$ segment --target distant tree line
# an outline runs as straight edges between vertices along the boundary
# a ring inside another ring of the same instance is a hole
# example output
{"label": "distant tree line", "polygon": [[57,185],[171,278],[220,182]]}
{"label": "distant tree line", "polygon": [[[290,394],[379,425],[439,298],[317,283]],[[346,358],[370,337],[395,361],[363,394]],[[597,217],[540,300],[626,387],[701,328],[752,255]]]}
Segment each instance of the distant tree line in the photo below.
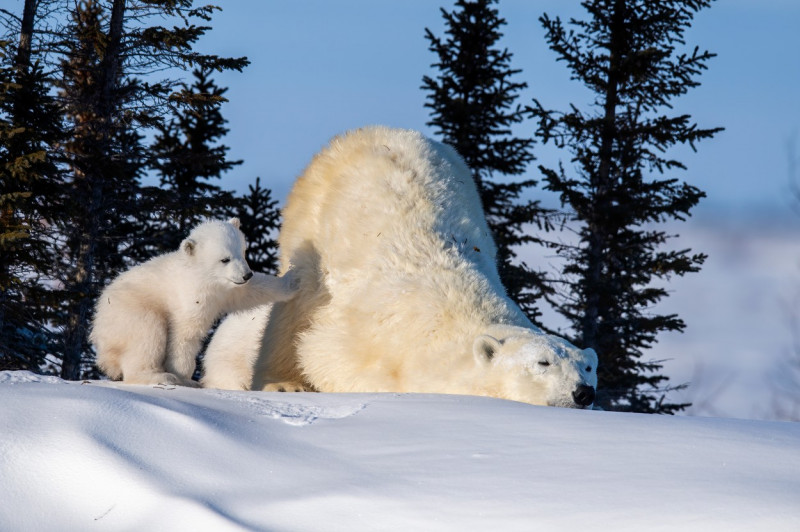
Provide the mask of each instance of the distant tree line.
{"label": "distant tree line", "polygon": [[[676,315],[658,315],[653,307],[668,294],[661,281],[699,270],[706,256],[689,250],[667,251],[662,248],[670,237],[656,225],[670,219],[684,220],[705,194],[672,175],[686,167],[666,153],[675,144],[686,144],[694,148],[698,141],[712,137],[721,128],[701,129],[686,115],[670,114],[672,100],[699,84],[697,78],[714,54],[685,46],[684,35],[696,12],[708,7],[712,0],[586,0],[581,4],[588,14],[585,20],[570,20],[568,24],[544,14],[540,19],[549,46],[569,69],[571,79],[584,85],[594,96],[594,104],[585,108],[575,105],[564,111],[548,110],[538,99],[523,107],[516,101],[526,83],[519,81],[520,70],[511,68],[512,53],[498,45],[504,20],[499,16],[496,0],[457,0],[452,11],[441,9],[446,25],[444,40],[425,30],[431,49],[436,55],[436,75],[423,77],[433,127],[445,142],[452,143],[471,166],[499,251],[500,272],[509,294],[535,323],[540,321],[540,301],[549,304],[570,323],[565,335],[578,346],[595,348],[600,358],[597,404],[605,409],[674,413],[689,405],[666,402],[667,392],[682,386],[670,386],[659,362],[643,358],[661,331],[682,331],[686,324]],[[563,224],[577,237],[574,241],[549,241],[546,234],[554,229],[555,213],[528,199],[536,181],[520,177],[534,159],[533,146],[537,142],[553,144],[564,151],[569,164],[555,168],[539,167],[546,189],[559,194]],[[515,258],[522,245],[547,245],[563,260],[560,275],[552,279]],[[529,137],[519,137],[527,118],[537,124]]]}
{"label": "distant tree line", "polygon": [[[222,175],[242,162],[227,159],[228,148],[219,141],[227,132],[221,111],[225,90],[214,83],[213,73],[246,68],[249,60],[198,53],[193,47],[208,30],[216,6],[194,7],[192,0],[24,0],[22,14],[0,9],[4,32],[0,42],[0,368],[58,372],[63,378],[76,379],[94,375],[93,358],[87,339],[93,304],[104,283],[128,266],[162,252],[175,249],[190,227],[204,217],[241,216],[245,232],[256,236],[251,266],[262,271],[276,269],[274,233],[279,215],[270,192],[257,179],[246,194],[239,196],[219,185]],[[158,186],[144,186],[145,176],[157,177]]]}
{"label": "distant tree line", "polygon": [[[670,237],[657,224],[688,217],[705,193],[673,175],[685,166],[667,154],[676,143],[692,146],[720,130],[699,128],[688,115],[672,114],[672,100],[692,88],[714,54],[687,46],[683,36],[697,12],[710,6],[712,0],[584,0],[585,20],[562,21],[544,14],[540,19],[548,45],[572,76],[595,96],[593,105],[552,111],[536,98],[525,104],[517,100],[527,86],[508,49],[499,46],[504,24],[495,0],[457,0],[451,10],[443,9],[445,36],[424,31],[435,61],[422,83],[435,133],[458,150],[472,170],[498,250],[498,268],[509,294],[536,324],[553,333],[541,320],[543,304],[563,315],[569,329],[556,331],[582,347],[594,347],[600,356],[598,404],[607,409],[673,413],[688,406],[666,401],[670,386],[660,363],[645,357],[661,332],[682,331],[686,324],[676,315],[658,315],[653,307],[667,295],[664,280],[699,270],[706,256],[689,250],[667,251],[663,247]],[[227,132],[221,110],[225,89],[214,84],[214,72],[245,69],[249,60],[198,53],[194,45],[208,31],[216,6],[194,7],[192,0],[25,0],[21,14],[0,9],[5,34],[0,41],[0,369],[21,368],[55,372],[70,380],[92,375],[92,357],[86,334],[94,300],[105,282],[129,265],[175,247],[188,229],[204,216],[239,215],[251,242],[252,267],[269,271],[276,267],[274,232],[280,220],[276,202],[258,178],[242,196],[220,187],[220,177],[242,162],[229,160],[221,140]],[[556,145],[566,160],[557,168],[538,166],[544,188],[559,194],[561,209],[546,209],[534,198],[538,181],[528,177],[536,143]],[[518,257],[523,246],[545,246],[561,258],[558,275],[535,270]],[[553,238],[553,231],[565,227],[575,236],[567,242]],[[157,176],[158,186],[143,186],[144,176]]]}

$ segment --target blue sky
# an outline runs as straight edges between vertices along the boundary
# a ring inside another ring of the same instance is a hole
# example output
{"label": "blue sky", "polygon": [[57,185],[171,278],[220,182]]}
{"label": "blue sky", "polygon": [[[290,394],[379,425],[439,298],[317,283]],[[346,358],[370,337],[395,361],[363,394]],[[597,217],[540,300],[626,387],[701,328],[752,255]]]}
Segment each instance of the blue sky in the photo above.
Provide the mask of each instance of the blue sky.
{"label": "blue sky", "polygon": [[[246,162],[225,177],[226,186],[241,190],[258,175],[283,200],[292,181],[329,138],[348,129],[373,123],[417,129],[433,135],[425,123],[429,118],[420,81],[436,58],[427,48],[424,31],[427,26],[440,36],[444,29],[439,7],[452,8],[452,3],[429,0],[294,0],[222,0],[211,32],[201,44],[212,53],[248,56],[253,63],[244,72],[220,75],[217,82],[228,87],[230,101],[223,109],[231,130],[224,142],[232,147],[231,156]],[[675,102],[675,112],[690,113],[701,127],[724,126],[726,130],[713,139],[700,144],[697,154],[683,149],[675,154],[689,169],[677,176],[707,191],[708,197],[695,212],[702,213],[750,211],[781,213],[790,211],[788,161],[791,143],[800,157],[800,2],[793,0],[721,0],[699,14],[687,35],[688,45],[718,53],[700,79],[703,84]],[[571,102],[584,106],[590,97],[546,46],[538,17],[543,13],[564,18],[585,16],[577,0],[502,0],[498,8],[507,22],[501,44],[514,53],[513,67],[523,69],[518,78],[530,85],[519,101],[526,104],[535,95],[546,107],[562,109]],[[540,145],[535,151],[540,163],[551,164],[568,156]],[[534,131],[534,122],[523,125],[520,134]],[[530,175],[539,177],[534,164]]]}

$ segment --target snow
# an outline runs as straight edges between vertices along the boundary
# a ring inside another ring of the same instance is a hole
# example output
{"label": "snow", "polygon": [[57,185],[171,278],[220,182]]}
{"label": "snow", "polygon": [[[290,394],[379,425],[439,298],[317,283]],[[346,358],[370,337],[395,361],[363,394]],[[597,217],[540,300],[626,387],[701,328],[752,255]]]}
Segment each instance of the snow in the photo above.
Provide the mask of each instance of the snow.
{"label": "snow", "polygon": [[800,424],[785,422],[658,416],[550,408],[479,397],[400,394],[287,394],[123,385],[106,381],[69,382],[24,372],[0,372],[0,475],[5,489],[0,501],[0,530],[175,530],[364,531],[577,530],[582,526],[600,530],[800,530]]}

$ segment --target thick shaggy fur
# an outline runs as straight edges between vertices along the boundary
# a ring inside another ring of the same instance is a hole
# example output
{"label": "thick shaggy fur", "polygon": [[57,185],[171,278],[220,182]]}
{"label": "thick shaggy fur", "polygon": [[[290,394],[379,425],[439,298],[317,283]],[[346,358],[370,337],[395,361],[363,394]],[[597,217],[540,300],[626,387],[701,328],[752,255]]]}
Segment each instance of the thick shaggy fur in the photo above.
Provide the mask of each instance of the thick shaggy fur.
{"label": "thick shaggy fur", "polygon": [[426,139],[417,132],[371,126],[336,138],[315,158],[293,187],[284,212],[284,222],[279,239],[283,272],[292,267],[301,278],[301,289],[296,299],[274,304],[252,380],[254,389],[277,390],[288,382],[327,392],[425,392],[487,395],[538,404],[585,407],[594,399],[597,357],[591,349],[581,350],[536,328],[505,294],[496,267],[496,251],[469,170],[452,148]]}
{"label": "thick shaggy fur", "polygon": [[98,300],[90,338],[97,350],[97,363],[101,370],[111,378],[137,384],[152,384],[163,383],[193,386],[192,376],[195,370],[195,358],[213,322],[225,313],[250,308],[270,302],[287,300],[295,294],[296,288],[289,277],[280,278],[251,271],[244,257],[246,245],[244,236],[239,229],[239,220],[234,218],[228,221],[208,221],[198,225],[182,243],[179,250],[156,257],[121,274],[105,288]]}

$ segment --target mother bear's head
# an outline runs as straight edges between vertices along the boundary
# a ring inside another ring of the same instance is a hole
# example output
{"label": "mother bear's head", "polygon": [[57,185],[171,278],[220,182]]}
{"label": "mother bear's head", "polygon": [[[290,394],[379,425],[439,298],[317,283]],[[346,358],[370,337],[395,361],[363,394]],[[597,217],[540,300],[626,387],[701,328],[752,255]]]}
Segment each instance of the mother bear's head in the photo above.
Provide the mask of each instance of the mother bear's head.
{"label": "mother bear's head", "polygon": [[485,334],[480,335],[474,340],[473,349],[475,361],[481,372],[485,374],[486,383],[496,396],[527,403],[574,408],[591,408],[595,399],[598,357],[593,349],[580,349],[563,339],[523,327],[495,326]]}

